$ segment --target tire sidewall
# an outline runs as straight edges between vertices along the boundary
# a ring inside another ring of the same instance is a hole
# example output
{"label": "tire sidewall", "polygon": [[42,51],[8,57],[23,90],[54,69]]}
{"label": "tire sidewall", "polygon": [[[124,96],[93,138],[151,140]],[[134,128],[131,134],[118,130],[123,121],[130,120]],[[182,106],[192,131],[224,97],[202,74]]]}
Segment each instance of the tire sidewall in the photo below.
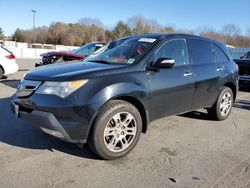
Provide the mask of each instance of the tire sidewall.
{"label": "tire sidewall", "polygon": [[[142,120],[140,114],[136,108],[132,105],[131,104],[126,102],[122,102],[112,107],[114,108],[109,109],[105,112],[99,117],[97,119],[93,133],[93,137],[94,145],[96,151],[102,158],[107,159],[112,159],[120,157],[125,155],[131,151],[135,146],[139,140],[142,128]],[[134,116],[136,122],[137,128],[135,137],[130,146],[124,150],[120,152],[113,152],[109,150],[106,146],[104,142],[104,131],[106,126],[108,122],[115,114],[121,112],[127,112]]]}
{"label": "tire sidewall", "polygon": [[2,79],[3,75],[3,71],[0,65],[0,79]]}

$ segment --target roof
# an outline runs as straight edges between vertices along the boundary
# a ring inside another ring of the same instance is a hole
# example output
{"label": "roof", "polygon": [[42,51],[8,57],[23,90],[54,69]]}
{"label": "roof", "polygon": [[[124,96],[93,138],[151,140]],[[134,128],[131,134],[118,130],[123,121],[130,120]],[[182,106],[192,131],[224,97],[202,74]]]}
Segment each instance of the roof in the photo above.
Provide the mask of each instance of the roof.
{"label": "roof", "polygon": [[211,42],[223,44],[221,42],[208,38],[200,36],[188,34],[180,33],[150,33],[148,34],[138,34],[130,37],[143,37],[154,38],[158,39],[162,37],[162,38],[171,37],[189,37],[205,40],[207,40]]}

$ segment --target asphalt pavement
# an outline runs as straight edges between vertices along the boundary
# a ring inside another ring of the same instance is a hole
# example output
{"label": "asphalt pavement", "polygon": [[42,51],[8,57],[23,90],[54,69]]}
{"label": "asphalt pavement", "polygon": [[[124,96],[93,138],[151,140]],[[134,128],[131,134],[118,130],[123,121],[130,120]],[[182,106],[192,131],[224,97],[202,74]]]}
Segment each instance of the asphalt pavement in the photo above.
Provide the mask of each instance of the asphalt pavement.
{"label": "asphalt pavement", "polygon": [[[19,119],[15,118],[10,109],[9,104],[19,82],[25,71],[20,71],[0,81],[0,187],[104,187],[144,187],[220,187],[231,188],[240,187],[250,188],[250,89],[246,88],[239,92],[231,115],[227,120],[219,122],[209,119],[203,110],[176,116],[171,116],[152,122],[147,133],[142,135],[138,144],[131,153],[121,159],[110,161],[100,160],[86,146],[80,148],[73,144],[63,142],[41,132],[31,125]],[[18,62],[22,70],[30,69],[38,60],[25,59]]]}

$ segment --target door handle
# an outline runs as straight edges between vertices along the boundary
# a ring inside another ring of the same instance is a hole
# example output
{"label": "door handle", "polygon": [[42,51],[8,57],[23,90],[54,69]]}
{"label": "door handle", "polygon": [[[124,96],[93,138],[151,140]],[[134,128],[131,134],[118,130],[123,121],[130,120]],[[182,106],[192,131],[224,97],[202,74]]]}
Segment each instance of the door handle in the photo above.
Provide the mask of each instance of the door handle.
{"label": "door handle", "polygon": [[221,67],[217,67],[216,71],[217,69],[217,72],[220,72],[225,69],[224,68],[222,65]]}
{"label": "door handle", "polygon": [[190,77],[194,74],[190,72],[189,72],[185,72],[184,75],[184,77]]}

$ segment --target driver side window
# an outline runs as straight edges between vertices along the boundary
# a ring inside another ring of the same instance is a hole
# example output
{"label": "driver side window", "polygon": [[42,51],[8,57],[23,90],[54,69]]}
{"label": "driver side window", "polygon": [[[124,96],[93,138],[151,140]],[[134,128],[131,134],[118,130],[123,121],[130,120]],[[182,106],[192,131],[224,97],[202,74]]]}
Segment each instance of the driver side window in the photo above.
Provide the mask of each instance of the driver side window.
{"label": "driver side window", "polygon": [[159,48],[155,54],[155,61],[160,58],[171,58],[175,60],[175,66],[185,65],[188,64],[188,60],[187,49],[186,40],[184,39],[171,39],[165,43]]}

